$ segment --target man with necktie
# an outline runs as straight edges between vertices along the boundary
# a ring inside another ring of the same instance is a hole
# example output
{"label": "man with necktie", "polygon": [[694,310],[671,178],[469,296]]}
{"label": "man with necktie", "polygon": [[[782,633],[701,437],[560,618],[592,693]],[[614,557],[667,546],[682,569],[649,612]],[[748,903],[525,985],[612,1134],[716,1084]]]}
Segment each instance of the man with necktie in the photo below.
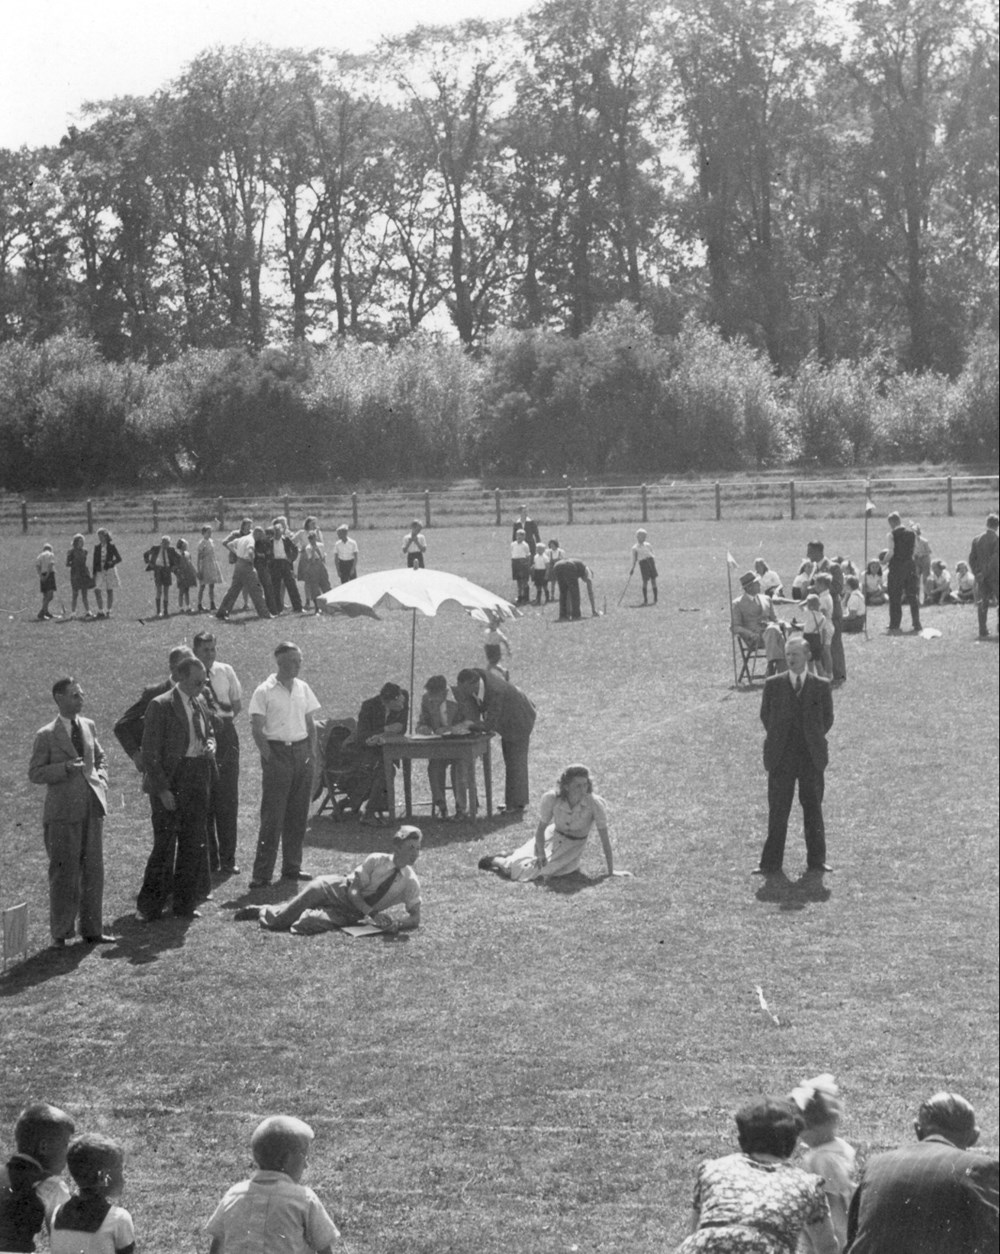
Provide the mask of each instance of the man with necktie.
{"label": "man with necktie", "polygon": [[54,948],[61,948],[74,934],[78,916],[83,940],[88,944],[111,943],[115,940],[103,931],[103,819],[107,811],[106,795],[107,777],[104,752],[97,739],[93,722],[81,716],[84,691],[73,677],[63,677],[53,685],[52,694],[58,709],[58,717],[37,732],[29,765],[29,780],[47,787],[43,813],[44,842],[49,859],[50,927]]}
{"label": "man with necktie", "polygon": [[827,734],[835,721],[830,682],[807,671],[809,647],[800,635],[789,638],[784,649],[788,672],[768,677],[764,687],[760,716],[766,730],[764,765],[768,773],[769,830],[757,873],[767,876],[781,873],[789,816],[797,784],[803,815],[808,871],[820,874],[828,870],[822,804],[824,789],[824,773],[828,760]]}
{"label": "man with necktie", "polygon": [[195,905],[202,887],[208,878],[206,825],[212,784],[215,773],[215,742],[208,708],[200,695],[205,683],[205,667],[194,656],[181,659],[176,667],[177,683],[167,692],[153,699],[146,710],[142,743],[142,762],[152,806],[154,842],[136,905],[140,914],[148,923],[160,918],[171,895],[175,917],[199,918]]}
{"label": "man with necktie", "polygon": [[240,872],[236,862],[239,797],[240,743],[235,721],[242,708],[242,688],[234,670],[229,664],[217,660],[217,644],[215,635],[205,630],[195,635],[192,643],[194,654],[205,668],[206,680],[202,695],[213,717],[216,740],[217,775],[213,784],[207,823],[207,832],[210,870],[234,876]]}
{"label": "man with necktie", "polygon": [[[390,934],[416,929],[420,923],[420,884],[412,868],[420,855],[422,831],[415,826],[404,825],[393,835],[393,853],[372,853],[349,876],[325,875],[313,878],[297,896],[288,902],[264,906],[248,906],[236,911],[236,920],[258,919],[262,928],[273,931],[289,931],[299,935],[315,934],[369,921]],[[401,920],[387,913],[394,905],[403,905],[407,914]]]}

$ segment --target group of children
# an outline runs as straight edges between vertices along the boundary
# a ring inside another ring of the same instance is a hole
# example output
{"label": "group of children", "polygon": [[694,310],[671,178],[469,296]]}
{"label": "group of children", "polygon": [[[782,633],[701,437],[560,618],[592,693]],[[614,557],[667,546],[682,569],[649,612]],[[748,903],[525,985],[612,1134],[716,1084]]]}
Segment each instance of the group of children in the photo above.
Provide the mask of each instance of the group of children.
{"label": "group of children", "polygon": [[539,541],[533,545],[527,540],[525,530],[518,529],[510,546],[511,562],[511,575],[516,587],[515,602],[518,606],[532,604],[531,588],[534,588],[534,605],[547,604],[553,600],[554,570],[556,562],[563,560],[566,555],[557,538],[551,539],[546,543]]}
{"label": "group of children", "polygon": [[[922,580],[922,594],[920,598],[924,606],[937,605],[971,604],[975,603],[975,579],[966,561],[956,562],[954,577],[943,560],[935,559],[930,562],[929,571]],[[881,605],[886,603],[888,598],[884,583],[884,563],[887,555],[883,551],[877,560],[869,561],[864,578],[864,597],[867,605]]]}
{"label": "group of children", "polygon": [[[71,1116],[53,1105],[39,1103],[22,1110],[14,1128],[15,1152],[0,1172],[0,1250],[33,1252],[36,1235],[47,1230],[51,1254],[132,1254],[136,1246],[132,1215],[118,1204],[124,1188],[125,1150],[116,1142],[100,1134],[76,1135]],[[259,1123],[251,1137],[251,1151],[257,1169],[250,1178],[229,1188],[204,1227],[211,1240],[210,1254],[224,1254],[228,1250],[280,1250],[287,1254],[329,1254],[341,1234],[315,1193],[301,1183],[315,1135],[307,1123],[291,1116],[271,1116]],[[62,1174],[67,1168],[77,1191],[71,1194]]]}

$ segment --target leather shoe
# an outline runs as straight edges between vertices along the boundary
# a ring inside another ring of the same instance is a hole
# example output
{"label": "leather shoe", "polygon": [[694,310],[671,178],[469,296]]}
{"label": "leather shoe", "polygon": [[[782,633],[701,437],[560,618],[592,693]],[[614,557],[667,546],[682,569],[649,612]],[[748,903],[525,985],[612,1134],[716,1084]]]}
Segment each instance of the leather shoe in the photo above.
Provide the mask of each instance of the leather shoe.
{"label": "leather shoe", "polygon": [[174,916],[178,918],[197,919],[202,917],[201,912],[197,910],[179,911],[175,909],[173,912]]}
{"label": "leather shoe", "polygon": [[107,934],[100,934],[92,936],[87,936],[83,937],[84,943],[89,945],[102,944],[113,944],[117,942],[117,937]]}
{"label": "leather shoe", "polygon": [[262,908],[257,905],[248,905],[235,910],[233,917],[235,921],[259,920]]}
{"label": "leather shoe", "polygon": [[291,872],[285,872],[283,871],[280,878],[285,881],[296,881],[307,882],[315,878],[311,873],[302,870]]}
{"label": "leather shoe", "polygon": [[816,866],[807,867],[807,872],[817,874],[830,873],[833,869],[829,864],[824,863]]}
{"label": "leather shoe", "polygon": [[235,876],[240,874],[240,867],[234,864],[224,865],[220,867],[218,873],[224,876]]}

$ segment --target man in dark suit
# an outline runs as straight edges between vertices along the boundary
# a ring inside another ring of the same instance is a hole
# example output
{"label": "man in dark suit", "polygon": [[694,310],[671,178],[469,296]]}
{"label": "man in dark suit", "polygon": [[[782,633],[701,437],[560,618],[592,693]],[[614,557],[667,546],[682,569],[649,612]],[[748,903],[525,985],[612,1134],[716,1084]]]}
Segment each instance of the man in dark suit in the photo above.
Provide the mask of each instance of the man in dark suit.
{"label": "man in dark suit", "polygon": [[459,672],[454,690],[462,718],[475,727],[499,733],[505,766],[505,811],[522,811],[529,803],[528,756],[531,736],[536,716],[535,706],[525,694],[494,670],[467,668]]}
{"label": "man in dark suit", "polygon": [[176,646],[168,655],[169,678],[156,684],[145,687],[139,699],[130,706],[114,725],[113,732],[127,755],[133,762],[139,772],[143,773],[142,745],[145,717],[150,701],[171,689],[177,678],[176,666],[183,658],[195,656],[188,646]]}
{"label": "man in dark suit", "polygon": [[93,722],[79,715],[83,707],[83,690],[76,680],[67,676],[54,683],[52,691],[59,715],[36,734],[29,767],[30,782],[47,786],[43,817],[44,842],[49,858],[50,927],[54,948],[61,948],[74,934],[78,914],[83,941],[92,944],[113,942],[114,938],[103,934],[103,819],[107,811],[106,797],[107,777],[104,752],[97,739]]}
{"label": "man in dark suit", "polygon": [[362,702],[354,731],[343,744],[344,760],[351,765],[351,770],[341,783],[348,796],[345,808],[364,811],[361,822],[367,825],[378,825],[388,804],[381,746],[384,736],[405,734],[408,726],[409,696],[405,689],[389,681],[381,687],[379,694]]}
{"label": "man in dark suit", "polygon": [[150,922],[160,917],[171,894],[175,917],[199,917],[194,905],[208,880],[207,819],[211,787],[215,768],[215,742],[209,710],[200,694],[205,683],[205,667],[195,657],[186,657],[176,665],[177,685],[151,701],[145,714],[142,748],[142,760],[152,804],[154,842],[136,905],[141,916]]}
{"label": "man in dark suit", "polygon": [[785,645],[786,673],[774,675],[765,680],[760,716],[765,727],[764,766],[768,773],[769,822],[767,839],[761,855],[758,874],[778,874],[782,868],[789,815],[797,783],[803,814],[808,870],[821,873],[828,870],[822,807],[825,768],[828,762],[827,735],[834,721],[830,682],[807,672],[809,649],[802,636],[792,636]]}
{"label": "man in dark suit", "polygon": [[529,544],[532,555],[536,551],[536,547],[541,541],[540,531],[538,523],[528,515],[526,504],[521,504],[519,508],[519,515],[512,527],[512,541],[517,539],[518,530],[523,530],[525,534],[525,541]]}
{"label": "man in dark suit", "polygon": [[[975,579],[975,595],[978,617],[979,638],[988,638],[988,608],[1000,598],[1000,516],[991,513],[986,520],[986,530],[973,539],[968,560],[969,568]],[[1000,631],[1000,609],[998,609],[998,631]]]}
{"label": "man in dark suit", "polygon": [[916,1144],[875,1156],[867,1162],[849,1208],[847,1249],[852,1254],[995,1254],[998,1243],[998,1175],[1000,1168],[997,1158],[968,1152],[979,1137],[972,1106],[958,1094],[941,1092],[922,1103],[915,1122]]}
{"label": "man in dark suit", "polygon": [[886,549],[888,565],[887,591],[889,604],[889,631],[894,634],[901,633],[902,609],[904,601],[909,606],[913,633],[921,631],[919,596],[919,583],[915,559],[916,535],[912,529],[903,525],[899,514],[894,512],[888,515],[887,521],[890,528]]}

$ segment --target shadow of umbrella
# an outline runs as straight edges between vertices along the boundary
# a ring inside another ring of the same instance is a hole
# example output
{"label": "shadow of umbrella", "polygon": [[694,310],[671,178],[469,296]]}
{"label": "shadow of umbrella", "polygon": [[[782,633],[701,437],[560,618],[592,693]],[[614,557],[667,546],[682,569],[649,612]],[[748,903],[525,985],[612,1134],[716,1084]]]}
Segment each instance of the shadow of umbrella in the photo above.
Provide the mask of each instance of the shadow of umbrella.
{"label": "shadow of umbrella", "polygon": [[379,611],[405,610],[411,612],[411,656],[410,671],[409,734],[413,730],[416,618],[418,612],[428,617],[435,617],[442,608],[457,608],[485,622],[509,619],[519,616],[519,611],[506,599],[458,575],[429,568],[402,568],[375,572],[350,581],[319,597],[317,603],[323,613],[353,617],[381,618]]}

